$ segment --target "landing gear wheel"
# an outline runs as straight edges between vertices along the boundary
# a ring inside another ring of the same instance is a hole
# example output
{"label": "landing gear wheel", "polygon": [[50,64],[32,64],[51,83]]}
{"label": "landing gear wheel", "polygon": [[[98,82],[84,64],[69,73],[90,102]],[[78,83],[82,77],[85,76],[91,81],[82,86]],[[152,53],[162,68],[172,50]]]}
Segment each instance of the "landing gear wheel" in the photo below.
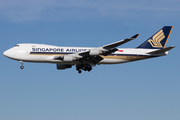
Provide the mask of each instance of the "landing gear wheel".
{"label": "landing gear wheel", "polygon": [[89,72],[93,69],[91,68],[89,68],[88,71]]}
{"label": "landing gear wheel", "polygon": [[20,66],[21,69],[24,69],[24,66]]}
{"label": "landing gear wheel", "polygon": [[83,72],[80,70],[78,70],[79,75],[81,73]]}
{"label": "landing gear wheel", "polygon": [[21,64],[20,68],[23,69],[24,69],[23,62],[24,61],[19,61]]}
{"label": "landing gear wheel", "polygon": [[92,70],[92,66],[89,64],[78,64],[77,66],[76,64],[76,69],[80,75],[81,71],[82,73],[82,70],[90,72]]}

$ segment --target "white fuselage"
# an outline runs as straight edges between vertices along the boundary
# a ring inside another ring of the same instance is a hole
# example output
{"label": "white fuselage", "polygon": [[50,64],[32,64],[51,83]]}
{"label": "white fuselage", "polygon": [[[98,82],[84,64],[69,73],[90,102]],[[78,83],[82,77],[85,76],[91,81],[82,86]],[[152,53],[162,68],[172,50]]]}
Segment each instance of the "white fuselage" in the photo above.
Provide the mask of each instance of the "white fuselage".
{"label": "white fuselage", "polygon": [[[77,53],[88,51],[95,48],[77,47],[61,47],[49,45],[39,44],[19,44],[14,47],[9,49],[3,53],[6,56],[12,59],[20,61],[29,62],[51,63],[60,64],[76,64],[80,61],[74,61],[70,62],[59,60],[54,59],[55,56],[60,56]],[[154,57],[158,57],[146,53],[156,50],[157,49],[142,49],[138,48],[128,49],[120,49],[119,47],[118,51],[106,56],[100,56],[104,59],[97,64],[115,64],[128,62],[138,60],[150,58]]]}
{"label": "white fuselage", "polygon": [[156,57],[167,55],[169,50],[173,49],[176,46],[172,46],[165,48],[168,39],[170,34],[173,27],[171,26],[165,26],[162,28],[145,41],[139,46],[136,48],[127,49],[121,48],[116,48],[119,46],[137,38],[140,34],[135,34],[134,36],[112,43],[98,47],[61,47],[49,45],[39,44],[18,44],[14,47],[7,50],[3,53],[6,57],[16,60],[20,61],[21,65],[20,68],[22,69],[24,68],[23,63],[24,62],[51,63],[55,63],[58,70],[63,70],[75,66],[79,74],[83,71],[81,70],[87,71],[91,71],[93,66],[101,64],[116,64],[129,62],[146,59]]}

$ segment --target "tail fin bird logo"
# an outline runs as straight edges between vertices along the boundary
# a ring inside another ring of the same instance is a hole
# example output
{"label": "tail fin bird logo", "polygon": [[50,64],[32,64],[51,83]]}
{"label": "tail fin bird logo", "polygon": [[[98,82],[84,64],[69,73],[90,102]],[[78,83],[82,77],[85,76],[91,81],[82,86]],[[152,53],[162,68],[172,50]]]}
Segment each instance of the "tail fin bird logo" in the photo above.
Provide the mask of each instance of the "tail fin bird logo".
{"label": "tail fin bird logo", "polygon": [[161,29],[160,31],[155,34],[152,38],[153,39],[149,39],[148,42],[153,46],[151,47],[162,48],[163,47],[161,43],[161,42],[165,37],[163,30]]}

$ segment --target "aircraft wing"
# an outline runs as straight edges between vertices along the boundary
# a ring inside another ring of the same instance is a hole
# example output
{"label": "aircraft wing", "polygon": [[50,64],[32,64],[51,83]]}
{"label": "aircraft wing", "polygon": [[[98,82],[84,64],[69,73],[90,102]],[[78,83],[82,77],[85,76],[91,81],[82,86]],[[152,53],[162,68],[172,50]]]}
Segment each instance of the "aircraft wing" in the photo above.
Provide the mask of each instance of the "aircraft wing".
{"label": "aircraft wing", "polygon": [[62,56],[55,56],[54,59],[57,59],[62,60],[68,62],[76,60],[83,61],[87,61],[85,62],[96,64],[103,59],[100,55],[104,55],[105,56],[112,53],[116,52],[118,49],[116,47],[132,40],[137,38],[140,35],[138,34],[135,35],[129,38],[122,40],[106,45],[105,45],[101,47],[96,48],[83,52],[82,52],[71,54],[66,55]]}
{"label": "aircraft wing", "polygon": [[105,49],[109,49],[114,48],[123,44],[137,38],[139,35],[140,34],[137,34],[135,35],[130,38],[124,39],[125,40],[118,41],[114,43],[108,44],[109,45],[101,46]]}
{"label": "aircraft wing", "polygon": [[139,35],[140,34],[137,34],[131,37],[132,38],[127,38],[123,40],[118,41],[107,45],[101,46],[103,47],[99,47],[95,49],[94,49],[84,52],[78,53],[79,55],[84,56],[93,55],[98,54],[103,55],[107,55],[117,51],[118,49],[116,47],[121,45],[132,40],[137,38]]}

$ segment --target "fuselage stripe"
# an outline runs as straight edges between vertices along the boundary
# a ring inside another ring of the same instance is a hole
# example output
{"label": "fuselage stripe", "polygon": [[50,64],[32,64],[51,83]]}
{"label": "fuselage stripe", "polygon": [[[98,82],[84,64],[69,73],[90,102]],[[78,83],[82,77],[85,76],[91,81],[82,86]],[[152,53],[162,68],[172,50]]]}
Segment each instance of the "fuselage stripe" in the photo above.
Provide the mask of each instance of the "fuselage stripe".
{"label": "fuselage stripe", "polygon": [[[50,56],[55,55],[62,55],[73,54],[75,53],[71,53],[59,52],[30,52],[30,55],[52,55]],[[133,54],[118,54],[112,53],[114,54],[110,54],[107,56],[143,56],[152,57],[156,57],[151,55],[147,55]]]}

